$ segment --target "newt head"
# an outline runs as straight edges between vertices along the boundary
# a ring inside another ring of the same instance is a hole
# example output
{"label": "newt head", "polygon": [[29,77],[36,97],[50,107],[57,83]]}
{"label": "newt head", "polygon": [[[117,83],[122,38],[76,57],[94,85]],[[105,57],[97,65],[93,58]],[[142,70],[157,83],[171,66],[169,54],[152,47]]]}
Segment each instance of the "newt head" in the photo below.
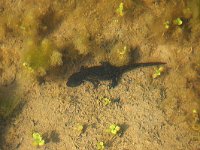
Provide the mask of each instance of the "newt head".
{"label": "newt head", "polygon": [[68,80],[66,84],[68,87],[75,87],[81,85],[83,82],[82,76],[81,72],[79,72],[72,74],[68,79]]}

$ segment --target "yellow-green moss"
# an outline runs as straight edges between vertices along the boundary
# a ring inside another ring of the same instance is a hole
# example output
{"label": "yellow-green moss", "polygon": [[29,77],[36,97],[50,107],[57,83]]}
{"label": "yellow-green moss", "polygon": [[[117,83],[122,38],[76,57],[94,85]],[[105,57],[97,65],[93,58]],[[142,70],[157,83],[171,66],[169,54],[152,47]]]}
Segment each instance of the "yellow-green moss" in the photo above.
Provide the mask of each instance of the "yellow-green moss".
{"label": "yellow-green moss", "polygon": [[62,65],[62,55],[51,41],[47,39],[43,39],[41,42],[37,43],[37,42],[33,40],[29,40],[27,43],[26,49],[23,51],[25,51],[23,59],[23,65],[30,71],[35,73],[36,75],[41,76],[45,75],[47,70],[51,69],[50,68],[50,67],[54,67],[60,65]]}

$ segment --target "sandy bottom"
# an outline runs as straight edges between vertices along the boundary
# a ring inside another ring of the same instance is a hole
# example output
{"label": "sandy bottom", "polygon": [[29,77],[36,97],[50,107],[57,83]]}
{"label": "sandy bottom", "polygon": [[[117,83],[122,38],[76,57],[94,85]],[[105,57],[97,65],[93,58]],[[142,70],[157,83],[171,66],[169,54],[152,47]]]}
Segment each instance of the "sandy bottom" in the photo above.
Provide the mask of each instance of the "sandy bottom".
{"label": "sandy bottom", "polygon": [[[65,53],[67,49],[63,51],[63,66],[50,70],[41,82],[30,78],[24,71],[19,61],[25,41],[23,37],[9,36],[1,42],[0,63],[1,91],[3,96],[19,97],[20,101],[16,108],[10,116],[1,120],[0,127],[0,150],[30,150],[34,149],[32,136],[33,132],[40,132],[45,141],[45,145],[40,147],[40,149],[51,150],[96,150],[98,142],[104,142],[105,149],[116,150],[200,150],[200,128],[198,115],[199,111],[199,96],[200,86],[199,76],[200,72],[197,68],[200,48],[199,43],[199,38],[193,38],[193,32],[189,33],[190,39],[171,34],[166,37],[161,33],[160,35],[160,29],[155,30],[156,20],[160,18],[168,7],[177,4],[163,1],[157,3],[153,1],[143,1],[144,9],[133,5],[133,14],[126,13],[123,20],[113,12],[119,3],[112,1],[108,2],[102,1],[88,0],[85,4],[81,3],[75,7],[66,18],[61,21],[59,25],[46,36],[47,37],[54,40],[58,47],[64,43],[69,42],[72,36],[78,32],[87,31],[92,37],[90,44],[92,56],[88,55],[78,60],[67,60]],[[152,74],[155,72],[154,67],[139,68],[128,72],[123,75],[118,86],[113,89],[109,89],[110,81],[102,81],[96,90],[91,83],[85,82],[80,86],[72,88],[66,86],[66,81],[70,75],[80,69],[80,66],[91,66],[100,65],[100,52],[93,52],[102,48],[108,50],[118,42],[126,43],[132,47],[138,47],[134,56],[134,61],[141,62],[159,61],[166,62],[165,71],[158,79],[152,79]],[[9,1],[2,3],[5,10],[21,9],[21,6],[15,7],[18,1]],[[119,134],[114,136],[106,131],[111,124],[117,124],[121,128]],[[105,106],[102,97],[110,98],[111,103]],[[79,125],[83,125],[83,131],[76,130]],[[198,114],[193,114],[195,109]],[[21,1],[20,5],[26,2]]]}

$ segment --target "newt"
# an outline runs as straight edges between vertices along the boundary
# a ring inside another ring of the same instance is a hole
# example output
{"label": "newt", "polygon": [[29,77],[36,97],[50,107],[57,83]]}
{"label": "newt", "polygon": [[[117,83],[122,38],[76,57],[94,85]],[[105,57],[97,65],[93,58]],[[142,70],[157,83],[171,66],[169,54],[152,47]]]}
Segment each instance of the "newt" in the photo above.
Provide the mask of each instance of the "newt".
{"label": "newt", "polygon": [[136,63],[128,65],[117,67],[118,66],[114,66],[107,62],[102,62],[101,65],[97,66],[89,67],[81,67],[80,71],[77,72],[72,74],[68,79],[67,83],[65,84],[69,87],[76,87],[82,84],[83,82],[88,81],[93,83],[94,87],[98,87],[100,81],[109,80],[111,80],[110,88],[113,88],[117,86],[121,77],[125,72],[130,71],[137,68],[142,67],[153,66],[158,65],[162,65],[167,63],[161,62],[156,62],[140,63]]}

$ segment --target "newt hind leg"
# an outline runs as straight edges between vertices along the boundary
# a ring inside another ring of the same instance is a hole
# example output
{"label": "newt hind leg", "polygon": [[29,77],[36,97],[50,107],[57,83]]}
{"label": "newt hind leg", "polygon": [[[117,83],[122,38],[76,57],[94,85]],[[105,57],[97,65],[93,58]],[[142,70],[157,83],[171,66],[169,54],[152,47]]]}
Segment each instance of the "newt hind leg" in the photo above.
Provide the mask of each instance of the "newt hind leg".
{"label": "newt hind leg", "polygon": [[115,76],[113,76],[112,81],[109,87],[111,88],[109,89],[114,88],[118,85],[118,84],[121,76],[119,75]]}

